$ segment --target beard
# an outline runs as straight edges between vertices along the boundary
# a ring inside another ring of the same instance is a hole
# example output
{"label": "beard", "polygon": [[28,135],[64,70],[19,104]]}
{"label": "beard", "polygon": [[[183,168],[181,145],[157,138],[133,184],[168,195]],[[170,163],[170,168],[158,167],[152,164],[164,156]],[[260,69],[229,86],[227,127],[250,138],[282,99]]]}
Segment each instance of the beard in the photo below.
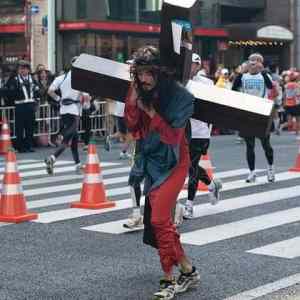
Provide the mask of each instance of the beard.
{"label": "beard", "polygon": [[[144,105],[149,108],[153,105],[153,102],[155,98],[156,93],[158,89],[158,83],[152,88],[150,88],[151,86],[142,82],[137,79],[138,94],[143,104]],[[148,88],[149,86],[149,90]]]}

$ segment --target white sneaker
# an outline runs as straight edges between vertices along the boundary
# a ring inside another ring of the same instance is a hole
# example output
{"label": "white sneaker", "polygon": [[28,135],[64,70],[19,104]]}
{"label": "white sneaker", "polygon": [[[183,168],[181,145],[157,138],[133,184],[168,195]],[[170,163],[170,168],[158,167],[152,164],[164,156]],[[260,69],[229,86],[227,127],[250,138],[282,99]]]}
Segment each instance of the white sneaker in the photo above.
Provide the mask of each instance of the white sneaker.
{"label": "white sneaker", "polygon": [[247,183],[254,183],[256,180],[257,175],[256,174],[253,170],[252,172],[250,172],[246,180]]}
{"label": "white sneaker", "polygon": [[120,152],[120,154],[119,158],[122,159],[130,159],[131,157],[131,155],[129,153],[125,152]]}
{"label": "white sneaker", "polygon": [[209,187],[209,198],[212,205],[216,205],[219,202],[220,198],[220,191],[222,188],[222,182],[218,179],[214,179],[212,180],[213,186],[211,189]]}
{"label": "white sneaker", "polygon": [[46,165],[46,170],[49,175],[53,175],[54,171],[54,164],[56,160],[54,156],[52,155],[46,158],[45,159],[44,161]]}
{"label": "white sneaker", "polygon": [[270,167],[267,171],[267,176],[268,182],[275,182],[275,172],[273,167]]}
{"label": "white sneaker", "polygon": [[123,227],[130,229],[138,228],[143,226],[143,216],[139,215],[140,216],[132,216],[134,215],[130,216],[126,223],[123,224]]}
{"label": "white sneaker", "polygon": [[184,207],[181,203],[177,203],[176,206],[175,211],[174,222],[177,227],[178,227],[183,223]]}
{"label": "white sneaker", "polygon": [[185,205],[184,208],[183,215],[183,219],[193,219],[193,206],[187,205]]}

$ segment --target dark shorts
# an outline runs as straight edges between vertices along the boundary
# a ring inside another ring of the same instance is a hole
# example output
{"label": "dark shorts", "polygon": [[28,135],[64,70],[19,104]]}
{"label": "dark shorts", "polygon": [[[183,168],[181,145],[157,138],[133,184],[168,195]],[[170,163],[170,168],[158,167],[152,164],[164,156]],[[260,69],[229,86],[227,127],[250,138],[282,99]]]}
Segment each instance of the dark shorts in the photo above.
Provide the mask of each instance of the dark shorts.
{"label": "dark shorts", "polygon": [[190,153],[198,153],[202,155],[206,155],[210,144],[210,139],[202,139],[196,138],[191,140],[189,144]]}
{"label": "dark shorts", "polygon": [[300,116],[300,105],[296,105],[298,106],[285,107],[286,114],[293,116]]}
{"label": "dark shorts", "polygon": [[127,134],[128,131],[127,128],[125,121],[123,117],[116,117],[117,119],[117,127],[118,131],[122,134]]}

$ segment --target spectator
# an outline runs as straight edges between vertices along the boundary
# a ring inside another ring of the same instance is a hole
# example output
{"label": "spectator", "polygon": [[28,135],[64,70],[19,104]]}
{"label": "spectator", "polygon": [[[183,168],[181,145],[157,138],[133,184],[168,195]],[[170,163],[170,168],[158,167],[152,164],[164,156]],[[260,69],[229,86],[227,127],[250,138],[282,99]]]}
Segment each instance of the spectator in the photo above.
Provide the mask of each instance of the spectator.
{"label": "spectator", "polygon": [[39,125],[41,132],[46,134],[39,137],[39,144],[47,146],[56,146],[52,143],[51,138],[51,107],[47,105],[55,100],[50,97],[52,96],[48,95],[48,90],[52,82],[52,76],[49,75],[51,74],[44,69],[42,69],[37,72],[37,80],[40,90],[40,105],[42,105],[42,107],[39,111],[39,116],[42,120]]}
{"label": "spectator", "polygon": [[[8,97],[15,105],[15,116],[16,138],[16,150],[19,152],[34,152],[33,147],[33,139],[35,116],[35,110],[40,96],[39,91],[39,87],[37,83],[30,74],[30,62],[23,60],[19,60],[17,68],[17,75],[9,79],[7,83],[7,89]],[[25,132],[25,138],[22,137]]]}

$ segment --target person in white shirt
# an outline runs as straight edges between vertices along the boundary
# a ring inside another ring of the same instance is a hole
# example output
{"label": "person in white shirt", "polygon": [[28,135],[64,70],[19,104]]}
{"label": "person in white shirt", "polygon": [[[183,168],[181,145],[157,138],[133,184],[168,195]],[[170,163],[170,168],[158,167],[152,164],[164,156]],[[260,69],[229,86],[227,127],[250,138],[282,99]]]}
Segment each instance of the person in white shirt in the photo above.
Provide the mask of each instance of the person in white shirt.
{"label": "person in white shirt", "polygon": [[[49,87],[48,92],[49,95],[58,102],[60,103],[60,111],[62,126],[62,132],[63,140],[61,144],[55,152],[51,155],[45,159],[46,169],[48,174],[52,176],[54,169],[54,165],[56,160],[65,150],[71,141],[71,148],[73,159],[75,163],[75,169],[77,173],[81,172],[82,166],[80,162],[78,150],[78,128],[79,124],[82,105],[86,102],[90,102],[91,98],[89,94],[85,93],[72,89],[71,84],[71,70],[65,74],[58,76]],[[71,61],[72,65],[78,57],[74,57]],[[61,97],[56,93],[57,89],[61,91]]]}
{"label": "person in white shirt", "polygon": [[[211,179],[208,175],[205,169],[198,165],[202,155],[206,155],[209,147],[211,130],[207,123],[192,118],[190,119],[191,131],[191,137],[189,145],[189,148],[191,164],[189,169],[188,192],[188,199],[184,205],[183,218],[186,219],[193,219],[193,205],[199,181],[200,180],[209,187],[211,204],[215,204],[219,201],[222,184],[220,180],[216,179]],[[201,74],[201,59],[199,55],[195,53],[192,54],[191,79],[208,85],[214,85],[213,81]]]}
{"label": "person in white shirt", "polygon": [[[262,55],[258,53],[254,53],[249,56],[248,72],[243,73],[236,77],[232,88],[233,90],[259,97],[263,98],[267,98],[269,89],[270,91],[273,87],[272,78],[267,73],[264,69],[263,62],[264,64],[264,59]],[[240,133],[241,136],[245,139],[246,147],[246,156],[249,169],[249,174],[246,180],[247,183],[251,183],[255,182],[257,176],[255,170],[255,141],[256,137],[247,135]],[[262,146],[268,163],[267,178],[269,182],[275,182],[274,157],[274,152],[270,142],[270,134],[259,137]]]}

